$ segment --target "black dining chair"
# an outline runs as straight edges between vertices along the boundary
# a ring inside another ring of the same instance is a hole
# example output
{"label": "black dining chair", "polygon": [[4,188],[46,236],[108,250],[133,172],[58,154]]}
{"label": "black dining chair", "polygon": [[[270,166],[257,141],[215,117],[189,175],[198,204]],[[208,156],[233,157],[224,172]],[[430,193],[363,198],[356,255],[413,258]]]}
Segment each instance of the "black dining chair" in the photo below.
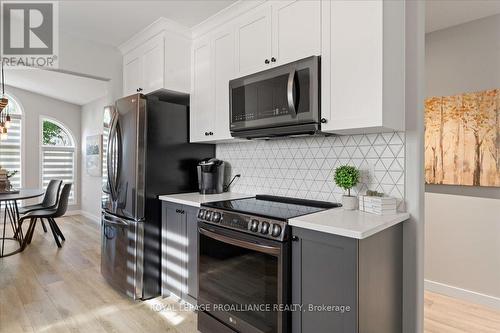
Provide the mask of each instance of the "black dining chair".
{"label": "black dining chair", "polygon": [[[62,180],[53,179],[49,181],[44,197],[41,203],[26,206],[22,207],[19,207],[19,214],[25,214],[32,211],[43,209],[52,209],[56,207],[62,183]],[[41,222],[44,232],[47,232],[47,228],[42,220]]]}
{"label": "black dining chair", "polygon": [[30,244],[32,239],[37,219],[40,219],[43,223],[43,219],[47,220],[57,245],[60,249],[62,247],[59,238],[63,241],[65,241],[65,237],[56,223],[55,218],[61,217],[66,213],[68,206],[68,202],[71,189],[71,184],[65,184],[62,189],[59,198],[56,208],[48,209],[44,209],[32,211],[25,214],[19,221],[19,226],[21,227],[24,220],[30,219],[30,223],[28,228],[26,234],[24,241],[23,248],[28,244]]}

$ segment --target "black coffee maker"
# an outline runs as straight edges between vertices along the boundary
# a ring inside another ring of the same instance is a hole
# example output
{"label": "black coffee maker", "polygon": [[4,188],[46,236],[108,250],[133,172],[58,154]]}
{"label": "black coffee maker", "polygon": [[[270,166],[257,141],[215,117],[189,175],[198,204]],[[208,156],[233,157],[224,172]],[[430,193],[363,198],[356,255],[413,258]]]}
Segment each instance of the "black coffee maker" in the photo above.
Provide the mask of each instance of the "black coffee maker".
{"label": "black coffee maker", "polygon": [[206,159],[199,162],[197,168],[198,176],[199,192],[202,194],[213,194],[222,193],[224,188],[224,173],[225,165],[224,161],[213,158],[209,158],[211,159]]}

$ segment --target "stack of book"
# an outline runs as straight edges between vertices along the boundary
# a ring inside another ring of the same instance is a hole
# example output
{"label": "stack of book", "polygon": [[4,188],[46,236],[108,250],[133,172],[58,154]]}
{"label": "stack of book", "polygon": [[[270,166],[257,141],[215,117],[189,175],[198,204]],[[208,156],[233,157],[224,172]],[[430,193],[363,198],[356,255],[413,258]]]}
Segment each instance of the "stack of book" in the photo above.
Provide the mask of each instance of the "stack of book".
{"label": "stack of book", "polygon": [[368,196],[359,196],[359,210],[380,215],[385,215],[396,214],[397,210],[397,199],[392,197],[388,197]]}

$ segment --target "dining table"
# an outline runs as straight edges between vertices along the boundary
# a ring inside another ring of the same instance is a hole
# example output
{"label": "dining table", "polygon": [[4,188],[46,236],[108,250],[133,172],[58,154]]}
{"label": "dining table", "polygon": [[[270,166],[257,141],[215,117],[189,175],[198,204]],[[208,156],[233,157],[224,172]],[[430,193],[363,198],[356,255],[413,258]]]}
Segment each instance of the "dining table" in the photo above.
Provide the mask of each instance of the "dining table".
{"label": "dining table", "polygon": [[45,190],[39,189],[22,188],[17,190],[13,190],[9,192],[0,192],[0,206],[3,210],[3,224],[0,220],[0,258],[6,257],[24,251],[24,235],[19,221],[20,217],[18,206],[18,201],[36,198],[44,195]]}

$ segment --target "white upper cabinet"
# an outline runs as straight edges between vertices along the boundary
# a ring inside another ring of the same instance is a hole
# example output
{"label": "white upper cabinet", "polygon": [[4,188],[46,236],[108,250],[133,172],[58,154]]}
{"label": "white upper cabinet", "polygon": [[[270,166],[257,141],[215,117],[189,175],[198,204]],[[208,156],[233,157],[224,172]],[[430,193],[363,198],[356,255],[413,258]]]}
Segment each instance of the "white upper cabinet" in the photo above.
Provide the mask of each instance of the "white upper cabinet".
{"label": "white upper cabinet", "polygon": [[142,88],[146,93],[158,90],[164,87],[164,69],[165,65],[164,54],[164,40],[163,35],[159,35],[141,46],[143,50],[142,56],[143,68],[143,77]]}
{"label": "white upper cabinet", "polygon": [[139,92],[146,94],[162,89],[189,94],[190,86],[190,62],[191,40],[187,30],[167,19],[160,19],[119,47],[123,55],[123,92],[124,96]]}
{"label": "white upper cabinet", "polygon": [[236,36],[236,63],[238,76],[242,76],[262,70],[270,67],[272,46],[271,19],[272,12],[271,7],[266,4],[251,11],[240,18],[236,19],[236,26],[235,30]]}
{"label": "white upper cabinet", "polygon": [[214,139],[219,140],[225,140],[232,139],[230,134],[229,115],[229,81],[235,77],[235,54],[234,50],[235,44],[235,35],[233,29],[222,29],[214,34],[212,38],[212,61],[214,85],[215,90],[214,95],[215,124],[214,133]]}
{"label": "white upper cabinet", "polygon": [[232,26],[224,26],[194,41],[192,49],[192,86],[190,98],[191,102],[191,121],[190,142],[216,142],[232,140],[229,128],[229,81],[235,77],[235,34]]}
{"label": "white upper cabinet", "polygon": [[[295,0],[293,1],[269,1],[248,10],[242,15],[236,16],[223,25],[213,24],[218,27],[205,32],[195,39],[192,49],[191,130],[191,142],[217,142],[233,140],[230,134],[229,81],[234,78],[247,75],[285,63],[320,54],[321,48],[321,0]],[[210,48],[210,55],[205,51]],[[209,68],[205,67],[208,62]]]}
{"label": "white upper cabinet", "polygon": [[321,105],[322,115],[327,121],[322,127],[323,131],[342,134],[396,130],[404,130],[404,3],[399,1],[368,0],[364,1],[332,1],[324,0],[322,4],[322,101]]}
{"label": "white upper cabinet", "polygon": [[132,52],[125,56],[123,62],[123,94],[126,96],[136,93],[138,88],[142,85],[142,58],[140,52]]}
{"label": "white upper cabinet", "polygon": [[213,80],[211,61],[212,53],[210,40],[208,39],[201,39],[193,43],[191,59],[192,63],[192,75],[190,101],[190,141],[194,142],[209,141],[213,136],[213,131],[215,120],[215,110],[213,106],[214,97]]}
{"label": "white upper cabinet", "polygon": [[242,76],[264,70],[274,66],[283,64],[314,55],[320,55],[321,49],[321,0],[284,0],[282,1],[269,1],[249,12],[245,15],[236,19],[236,75]]}
{"label": "white upper cabinet", "polygon": [[272,3],[273,47],[271,61],[279,65],[284,64],[314,55],[321,55],[321,0],[296,0],[294,1],[276,1]]}

